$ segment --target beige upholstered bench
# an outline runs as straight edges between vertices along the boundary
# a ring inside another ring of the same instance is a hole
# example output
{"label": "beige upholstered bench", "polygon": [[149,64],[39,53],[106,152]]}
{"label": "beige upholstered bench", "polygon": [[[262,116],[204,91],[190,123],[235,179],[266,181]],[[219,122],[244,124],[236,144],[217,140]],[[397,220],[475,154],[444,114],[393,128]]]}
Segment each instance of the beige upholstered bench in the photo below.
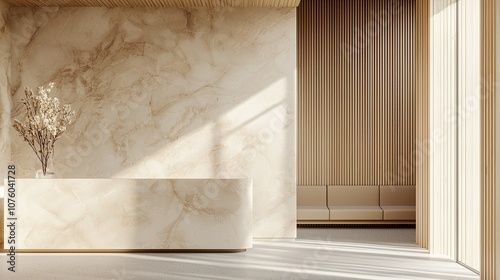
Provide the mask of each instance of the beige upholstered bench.
{"label": "beige upholstered bench", "polygon": [[383,210],[383,220],[415,220],[416,216],[416,191],[415,186],[380,186],[380,205]]}
{"label": "beige upholstered bench", "polygon": [[326,191],[326,186],[297,186],[297,220],[329,220],[329,211],[326,204],[327,200]]}
{"label": "beige upholstered bench", "polygon": [[359,223],[363,224],[414,223],[416,214],[415,199],[415,186],[302,186],[297,186],[297,219],[299,224],[335,224],[344,223],[355,224]]}
{"label": "beige upholstered bench", "polygon": [[330,220],[382,220],[383,217],[382,210],[379,206],[379,186],[328,186],[328,207],[330,210]]}

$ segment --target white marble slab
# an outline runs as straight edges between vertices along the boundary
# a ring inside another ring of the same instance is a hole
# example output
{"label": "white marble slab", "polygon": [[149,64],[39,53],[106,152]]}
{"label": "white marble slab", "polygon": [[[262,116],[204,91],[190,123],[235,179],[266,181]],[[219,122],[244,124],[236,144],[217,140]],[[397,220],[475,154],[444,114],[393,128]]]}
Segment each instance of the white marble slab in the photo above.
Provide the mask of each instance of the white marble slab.
{"label": "white marble slab", "polygon": [[17,236],[17,249],[34,250],[135,250],[158,249],[240,250],[252,247],[252,179],[228,179],[224,180],[208,179],[18,179],[16,196]]}

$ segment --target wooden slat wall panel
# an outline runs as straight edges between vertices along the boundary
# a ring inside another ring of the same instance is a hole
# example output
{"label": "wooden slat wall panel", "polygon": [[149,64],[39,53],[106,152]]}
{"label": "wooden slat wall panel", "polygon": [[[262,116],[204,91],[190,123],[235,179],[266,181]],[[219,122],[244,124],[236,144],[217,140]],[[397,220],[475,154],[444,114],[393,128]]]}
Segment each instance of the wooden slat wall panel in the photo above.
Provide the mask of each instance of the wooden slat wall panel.
{"label": "wooden slat wall panel", "polygon": [[496,27],[495,14],[497,10],[495,0],[481,0],[481,77],[482,81],[481,86],[481,194],[481,247],[482,251],[481,268],[481,279],[498,279],[500,273],[496,263],[498,256],[496,251],[497,233],[496,207],[498,207],[496,199],[497,178],[496,169],[496,149],[497,139],[496,124],[497,120],[496,65]]}
{"label": "wooden slat wall panel", "polygon": [[3,0],[11,6],[32,7],[49,7],[53,6],[70,7],[297,7],[301,0]]}
{"label": "wooden slat wall panel", "polygon": [[429,29],[430,11],[429,0],[417,0],[416,7],[416,29],[417,33],[416,64],[417,69],[416,82],[416,180],[416,201],[417,205],[416,226],[416,243],[424,248],[429,248],[429,139],[429,42]]}
{"label": "wooden slat wall panel", "polygon": [[414,158],[416,131],[415,121],[416,65],[415,1],[366,0],[336,1],[302,0],[297,11],[298,53],[298,185],[415,185],[415,163]]}

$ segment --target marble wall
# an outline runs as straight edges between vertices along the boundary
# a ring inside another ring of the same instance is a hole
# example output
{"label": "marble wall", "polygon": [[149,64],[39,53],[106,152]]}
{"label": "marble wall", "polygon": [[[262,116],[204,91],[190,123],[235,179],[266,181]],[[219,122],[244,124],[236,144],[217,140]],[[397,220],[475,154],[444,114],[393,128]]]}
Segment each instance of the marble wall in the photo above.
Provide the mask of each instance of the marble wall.
{"label": "marble wall", "polygon": [[[0,174],[1,178],[5,178],[6,174],[7,166],[10,162],[10,158],[11,154],[10,149],[10,118],[11,112],[9,83],[10,63],[11,38],[10,29],[10,18],[9,9],[7,5],[0,1]],[[0,180],[0,186],[3,185],[3,180]]]}
{"label": "marble wall", "polygon": [[[252,178],[254,186],[254,238],[295,238],[295,156],[296,40],[295,9],[245,8],[149,9],[139,8],[11,8],[12,52],[12,66],[10,82],[12,89],[12,116],[19,117],[23,112],[20,101],[25,86],[36,87],[54,80],[57,88],[55,93],[63,103],[70,103],[76,111],[76,122],[56,145],[55,166],[59,178]],[[30,178],[39,165],[32,150],[16,133],[11,137],[12,158],[22,176]]]}

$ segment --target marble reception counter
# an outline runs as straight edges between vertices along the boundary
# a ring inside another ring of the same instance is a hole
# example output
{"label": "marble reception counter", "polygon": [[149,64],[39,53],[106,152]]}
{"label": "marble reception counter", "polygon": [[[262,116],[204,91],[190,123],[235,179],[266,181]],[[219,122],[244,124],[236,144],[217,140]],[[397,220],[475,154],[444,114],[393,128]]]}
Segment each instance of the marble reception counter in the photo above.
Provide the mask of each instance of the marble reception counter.
{"label": "marble reception counter", "polygon": [[[16,179],[17,251],[136,251],[147,250],[208,250],[212,251],[243,250],[252,247],[252,179]],[[4,251],[9,243],[4,242]],[[3,213],[8,214],[6,205]],[[7,241],[8,233],[3,240]]]}

